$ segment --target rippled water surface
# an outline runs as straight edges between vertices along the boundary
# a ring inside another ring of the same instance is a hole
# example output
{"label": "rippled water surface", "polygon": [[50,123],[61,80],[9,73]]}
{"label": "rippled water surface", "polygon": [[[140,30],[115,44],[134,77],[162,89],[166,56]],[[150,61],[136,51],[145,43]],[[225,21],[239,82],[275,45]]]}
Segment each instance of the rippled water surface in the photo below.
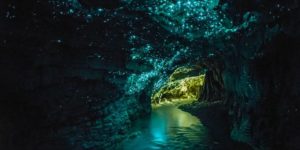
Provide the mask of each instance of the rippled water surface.
{"label": "rippled water surface", "polygon": [[204,150],[208,149],[209,138],[208,133],[205,127],[204,127],[199,119],[187,112],[182,111],[173,105],[164,105],[153,109],[151,117],[142,119],[138,121],[136,125],[133,129],[131,137],[126,140],[122,143],[122,149],[129,150],[156,150],[160,149],[173,150],[178,150],[187,149],[191,150],[196,149]]}

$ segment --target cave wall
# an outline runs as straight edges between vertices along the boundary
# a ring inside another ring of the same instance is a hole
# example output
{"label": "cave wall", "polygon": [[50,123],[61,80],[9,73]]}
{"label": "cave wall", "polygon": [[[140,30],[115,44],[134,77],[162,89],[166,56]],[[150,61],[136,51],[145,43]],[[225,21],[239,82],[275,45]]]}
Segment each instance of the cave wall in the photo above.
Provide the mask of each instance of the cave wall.
{"label": "cave wall", "polygon": [[[202,94],[204,100],[212,101],[220,95],[213,93],[219,90],[212,85],[224,85],[225,98],[224,104],[226,105],[231,122],[231,139],[249,144],[256,149],[295,149],[299,148],[299,131],[297,126],[299,123],[299,93],[300,89],[299,84],[299,57],[299,26],[299,3],[295,1],[246,1],[232,0],[234,1],[221,1],[220,6],[228,5],[226,12],[230,15],[234,23],[238,24],[251,16],[255,18],[253,23],[248,24],[249,26],[233,34],[229,40],[214,40],[215,44],[211,48],[220,51],[215,53],[216,57],[211,59],[225,66],[206,67],[211,74],[211,80],[205,87],[204,91],[212,91]],[[214,71],[219,69],[222,76],[214,80],[214,76],[219,76],[220,73]]]}
{"label": "cave wall", "polygon": [[[1,25],[0,29],[1,49],[1,95],[0,110],[1,114],[0,133],[0,149],[12,150],[23,149],[33,150],[74,149],[104,149],[113,145],[122,138],[133,120],[150,112],[150,93],[138,91],[132,94],[125,94],[128,90],[124,88],[128,77],[132,72],[141,71],[137,68],[131,69],[124,65],[130,64],[127,38],[122,34],[130,28],[127,23],[120,24],[114,23],[102,23],[106,18],[126,21],[130,20],[119,16],[103,18],[89,22],[84,17],[75,17],[59,14],[48,1],[1,1]],[[135,61],[130,63],[136,65]]]}

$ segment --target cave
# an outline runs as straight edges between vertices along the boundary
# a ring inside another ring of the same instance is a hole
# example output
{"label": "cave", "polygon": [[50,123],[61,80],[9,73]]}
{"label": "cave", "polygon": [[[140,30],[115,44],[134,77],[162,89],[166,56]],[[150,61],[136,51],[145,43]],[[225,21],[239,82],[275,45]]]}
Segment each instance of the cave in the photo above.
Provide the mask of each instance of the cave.
{"label": "cave", "polygon": [[1,95],[0,100],[0,150],[165,150],[300,150],[300,43],[300,3],[296,0],[147,0],[30,0],[24,1],[0,0],[0,65],[2,70],[0,74]]}

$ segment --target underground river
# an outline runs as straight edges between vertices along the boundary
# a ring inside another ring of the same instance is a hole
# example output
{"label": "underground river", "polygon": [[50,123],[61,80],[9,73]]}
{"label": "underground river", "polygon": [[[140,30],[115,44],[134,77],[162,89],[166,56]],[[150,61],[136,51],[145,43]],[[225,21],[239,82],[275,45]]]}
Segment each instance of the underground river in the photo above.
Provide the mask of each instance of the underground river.
{"label": "underground river", "polygon": [[138,120],[135,125],[130,132],[131,136],[127,139],[123,141],[121,145],[121,149],[128,150],[154,150],[161,149],[178,150],[187,149],[201,149],[205,150],[209,149],[213,145],[218,145],[219,143],[215,141],[209,136],[209,132],[205,126],[201,122],[201,120],[187,112],[181,110],[173,104],[166,104],[156,107],[154,107],[152,111],[151,116]]}

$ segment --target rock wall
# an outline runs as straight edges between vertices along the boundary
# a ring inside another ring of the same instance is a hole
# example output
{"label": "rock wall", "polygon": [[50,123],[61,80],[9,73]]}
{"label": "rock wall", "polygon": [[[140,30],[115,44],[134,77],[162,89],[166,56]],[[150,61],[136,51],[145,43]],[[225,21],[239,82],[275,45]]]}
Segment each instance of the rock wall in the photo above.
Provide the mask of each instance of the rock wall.
{"label": "rock wall", "polygon": [[[1,85],[2,89],[0,107],[1,116],[0,131],[0,149],[12,150],[23,149],[33,150],[86,149],[105,149],[114,145],[125,135],[133,120],[150,112],[150,93],[141,91],[130,94],[124,94],[128,91],[124,87],[127,81],[127,77],[136,71],[124,66],[130,63],[127,40],[122,33],[127,32],[128,24],[104,24],[102,19],[120,19],[121,16],[102,18],[87,23],[86,18],[60,14],[54,9],[52,4],[45,1],[27,1],[21,2],[1,1],[1,38]],[[128,21],[128,18],[123,18],[123,21]]]}
{"label": "rock wall", "polygon": [[[225,99],[224,103],[228,110],[231,124],[231,138],[238,141],[250,144],[254,149],[297,149],[300,145],[295,141],[299,140],[299,133],[297,126],[299,123],[299,92],[300,91],[298,75],[300,62],[298,58],[300,56],[299,49],[299,44],[295,41],[299,41],[299,16],[299,3],[295,1],[244,1],[235,0],[231,1],[221,1],[218,8],[224,8],[231,18],[234,24],[239,24],[247,19],[254,20],[247,23],[247,28],[244,28],[231,35],[230,39],[216,39],[211,47],[219,51],[214,53],[215,57],[211,59],[225,66],[207,67],[211,74],[207,74],[207,79],[210,75],[213,81],[207,81],[202,98],[209,100],[213,100],[216,95],[213,91],[221,91],[210,85],[224,85]],[[204,93],[210,90],[213,92]]]}

